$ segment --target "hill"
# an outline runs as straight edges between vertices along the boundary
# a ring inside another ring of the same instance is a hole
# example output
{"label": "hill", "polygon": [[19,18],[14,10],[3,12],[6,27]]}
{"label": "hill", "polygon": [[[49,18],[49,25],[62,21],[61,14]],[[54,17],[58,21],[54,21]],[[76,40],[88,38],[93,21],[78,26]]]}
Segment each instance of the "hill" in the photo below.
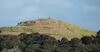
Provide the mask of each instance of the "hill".
{"label": "hill", "polygon": [[74,37],[82,38],[80,37],[85,36],[95,35],[95,32],[93,31],[88,30],[84,29],[81,29],[80,27],[73,24],[68,23],[60,20],[50,19],[36,19],[38,20],[34,20],[24,21],[19,23],[15,26],[11,27],[1,27],[0,30],[3,32],[0,34],[9,34],[18,35],[19,33],[23,33],[23,32],[27,33],[31,33],[38,32],[42,34],[46,34],[54,37],[58,39],[61,39],[63,37],[68,37],[66,38],[70,39]]}

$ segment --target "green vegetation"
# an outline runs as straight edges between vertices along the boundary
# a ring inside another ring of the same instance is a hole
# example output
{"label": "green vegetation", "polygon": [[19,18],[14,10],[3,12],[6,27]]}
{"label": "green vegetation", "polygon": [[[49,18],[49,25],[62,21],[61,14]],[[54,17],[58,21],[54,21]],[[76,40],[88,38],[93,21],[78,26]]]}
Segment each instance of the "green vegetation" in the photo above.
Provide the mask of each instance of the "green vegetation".
{"label": "green vegetation", "polygon": [[46,34],[54,37],[57,39],[62,39],[60,38],[65,37],[69,39],[70,41],[70,39],[75,37],[80,38],[84,36],[90,36],[93,35],[94,37],[96,32],[90,30],[84,29],[79,28],[81,27],[76,26],[76,25],[61,21],[61,20],[47,19],[39,19],[37,20],[31,20],[18,23],[16,26],[8,27],[0,27],[0,31],[3,33],[0,33],[0,34],[4,34],[4,35],[8,34],[15,35],[19,35],[21,33],[25,33],[23,32],[28,33],[33,33],[38,32],[42,34]]}
{"label": "green vegetation", "polygon": [[84,36],[91,36],[91,35],[95,36],[95,32],[93,31],[82,29],[81,29],[78,27],[79,28],[75,27],[71,28],[70,30],[65,28],[65,27],[62,26],[58,27],[56,25],[52,26],[54,25],[36,25],[32,26],[22,26],[8,27],[0,27],[0,31],[3,33],[0,33],[1,34],[7,35],[5,34],[19,35],[21,33],[25,33],[23,32],[28,33],[33,33],[38,32],[44,34],[49,34],[47,35],[53,36],[58,39],[64,37],[68,38],[70,40],[72,38],[76,37],[80,38]]}
{"label": "green vegetation", "polygon": [[69,41],[66,37],[62,37],[64,38],[58,40],[55,38],[45,34],[35,33],[28,34],[26,33],[22,33],[17,36],[18,35],[0,35],[0,52],[100,52],[100,31],[98,31],[96,36],[83,36],[83,37],[79,39],[80,38],[73,38],[70,40]]}
{"label": "green vegetation", "polygon": [[[59,20],[45,19],[38,19],[40,20],[32,21],[27,21],[18,23],[18,25],[17,26],[9,27],[0,27],[0,52],[100,52],[100,32],[99,30],[96,35],[96,32],[84,29],[82,29],[79,27],[75,25],[64,22]],[[36,33],[37,32],[39,33]]]}

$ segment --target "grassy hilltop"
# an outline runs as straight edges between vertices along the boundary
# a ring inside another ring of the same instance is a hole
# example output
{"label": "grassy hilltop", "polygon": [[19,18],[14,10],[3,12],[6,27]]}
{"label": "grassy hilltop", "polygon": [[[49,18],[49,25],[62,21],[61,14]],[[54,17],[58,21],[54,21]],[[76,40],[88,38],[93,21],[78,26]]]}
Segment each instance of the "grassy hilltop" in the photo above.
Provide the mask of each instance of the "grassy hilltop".
{"label": "grassy hilltop", "polygon": [[32,33],[37,32],[44,34],[47,34],[56,38],[59,39],[63,37],[68,37],[66,38],[70,39],[74,37],[82,38],[80,37],[87,35],[88,36],[95,35],[95,33],[96,32],[85,29],[81,29],[80,27],[73,24],[68,23],[60,20],[50,19],[36,19],[38,20],[34,20],[24,21],[19,23],[15,26],[11,27],[2,27],[1,26],[0,31],[2,31],[0,34],[2,34],[7,35],[5,34],[17,35],[24,32],[26,33],[30,33],[34,32]]}

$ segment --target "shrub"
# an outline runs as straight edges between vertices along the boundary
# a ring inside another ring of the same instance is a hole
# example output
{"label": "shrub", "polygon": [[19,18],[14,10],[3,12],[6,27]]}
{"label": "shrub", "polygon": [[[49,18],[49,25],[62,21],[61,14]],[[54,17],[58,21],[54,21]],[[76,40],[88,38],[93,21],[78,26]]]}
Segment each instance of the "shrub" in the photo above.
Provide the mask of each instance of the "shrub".
{"label": "shrub", "polygon": [[28,45],[34,43],[32,44],[41,43],[39,42],[40,38],[40,35],[37,33],[28,34],[24,33],[22,33],[18,36],[21,37],[19,39],[23,42]]}
{"label": "shrub", "polygon": [[1,29],[0,32],[1,33],[2,33]]}
{"label": "shrub", "polygon": [[100,48],[95,48],[92,50],[88,52],[100,52]]}
{"label": "shrub", "polygon": [[83,44],[88,45],[92,43],[93,41],[92,37],[89,36],[85,36],[81,38]]}
{"label": "shrub", "polygon": [[100,45],[100,31],[98,31],[95,39],[96,39],[96,40]]}
{"label": "shrub", "polygon": [[32,46],[26,46],[28,47],[24,47],[23,52],[35,52],[35,51]]}
{"label": "shrub", "polygon": [[97,36],[100,36],[100,31],[98,31],[97,34]]}
{"label": "shrub", "polygon": [[2,48],[12,49],[13,47],[17,46],[17,41],[18,41],[16,36],[8,35],[3,35],[0,39],[1,39],[1,43],[0,44]]}
{"label": "shrub", "polygon": [[73,40],[72,38],[70,42],[71,46],[72,47],[77,47],[81,44],[80,39],[76,38],[73,38]]}
{"label": "shrub", "polygon": [[68,39],[64,37],[63,37],[60,42],[62,44],[67,44],[68,43]]}
{"label": "shrub", "polygon": [[40,48],[43,49],[50,51],[52,50],[57,43],[57,40],[54,38],[47,35],[40,35],[40,40],[43,42],[40,44]]}

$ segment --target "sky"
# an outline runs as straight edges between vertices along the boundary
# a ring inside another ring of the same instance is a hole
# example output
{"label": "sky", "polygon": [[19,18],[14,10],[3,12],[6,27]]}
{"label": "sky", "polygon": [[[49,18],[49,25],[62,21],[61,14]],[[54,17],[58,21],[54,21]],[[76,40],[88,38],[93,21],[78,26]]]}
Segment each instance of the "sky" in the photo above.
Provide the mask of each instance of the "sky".
{"label": "sky", "polygon": [[0,0],[0,26],[15,26],[18,22],[26,20],[42,18],[48,18],[49,15],[51,18],[60,19],[73,24],[80,26],[82,28],[86,29],[93,30],[97,31],[100,30],[100,22],[99,24],[100,20],[100,0]]}

